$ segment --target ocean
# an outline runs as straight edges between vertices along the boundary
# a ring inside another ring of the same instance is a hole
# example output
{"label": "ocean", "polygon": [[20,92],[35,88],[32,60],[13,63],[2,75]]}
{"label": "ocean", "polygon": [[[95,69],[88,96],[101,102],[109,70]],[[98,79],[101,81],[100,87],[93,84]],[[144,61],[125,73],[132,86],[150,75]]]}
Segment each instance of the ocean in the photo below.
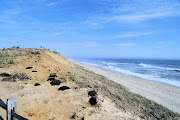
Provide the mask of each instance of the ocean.
{"label": "ocean", "polygon": [[164,60],[146,59],[124,59],[98,58],[90,58],[86,59],[85,58],[81,59],[73,59],[73,61],[80,63],[87,64],[96,67],[100,68],[114,72],[126,75],[144,79],[161,83],[166,84],[180,88],[180,60]]}

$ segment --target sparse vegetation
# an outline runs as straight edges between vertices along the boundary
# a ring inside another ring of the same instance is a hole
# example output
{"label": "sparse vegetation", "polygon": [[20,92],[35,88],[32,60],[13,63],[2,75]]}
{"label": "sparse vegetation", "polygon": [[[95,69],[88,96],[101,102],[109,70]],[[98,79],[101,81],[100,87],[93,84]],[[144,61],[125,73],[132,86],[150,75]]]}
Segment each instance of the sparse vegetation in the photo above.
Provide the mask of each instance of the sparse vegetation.
{"label": "sparse vegetation", "polygon": [[12,60],[10,60],[8,64],[14,64],[14,61]]}
{"label": "sparse vegetation", "polygon": [[65,83],[67,81],[66,78],[62,77],[61,79],[60,77],[60,81],[63,83]]}
{"label": "sparse vegetation", "polygon": [[175,113],[164,107],[163,106],[156,103],[141,96],[131,92],[125,87],[110,80],[103,76],[99,75],[87,70],[82,67],[79,66],[79,69],[81,69],[81,75],[77,74],[72,74],[76,82],[82,87],[88,87],[92,88],[97,89],[106,96],[108,96],[117,106],[119,108],[124,111],[129,111],[135,115],[141,116],[139,117],[142,119],[153,119],[176,120],[180,120],[180,115],[177,113]]}
{"label": "sparse vegetation", "polygon": [[32,49],[30,48],[28,49],[16,47],[14,46],[15,47],[8,48],[0,49],[0,66],[5,67],[8,65],[15,64],[16,61],[15,61],[17,57],[22,56],[30,57],[35,56],[41,54],[39,50],[40,49]]}
{"label": "sparse vegetation", "polygon": [[38,51],[31,51],[31,54],[37,55],[41,53]]}
{"label": "sparse vegetation", "polygon": [[12,82],[23,81],[30,80],[30,79],[26,74],[22,73],[16,73],[6,78],[3,78],[2,81],[7,81]]}

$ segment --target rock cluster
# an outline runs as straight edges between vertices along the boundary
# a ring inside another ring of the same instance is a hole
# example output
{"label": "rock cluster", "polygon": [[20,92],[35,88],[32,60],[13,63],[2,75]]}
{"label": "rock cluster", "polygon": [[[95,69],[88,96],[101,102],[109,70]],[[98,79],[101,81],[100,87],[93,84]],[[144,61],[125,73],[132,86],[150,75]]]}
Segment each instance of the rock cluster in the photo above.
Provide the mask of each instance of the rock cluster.
{"label": "rock cluster", "polygon": [[53,86],[56,85],[60,85],[61,83],[61,81],[59,80],[53,79],[55,80],[51,80],[50,84]]}
{"label": "rock cluster", "polygon": [[97,95],[96,91],[92,90],[94,91],[90,91],[89,90],[88,95],[92,97],[89,99],[89,103],[92,105],[96,105],[97,103]]}

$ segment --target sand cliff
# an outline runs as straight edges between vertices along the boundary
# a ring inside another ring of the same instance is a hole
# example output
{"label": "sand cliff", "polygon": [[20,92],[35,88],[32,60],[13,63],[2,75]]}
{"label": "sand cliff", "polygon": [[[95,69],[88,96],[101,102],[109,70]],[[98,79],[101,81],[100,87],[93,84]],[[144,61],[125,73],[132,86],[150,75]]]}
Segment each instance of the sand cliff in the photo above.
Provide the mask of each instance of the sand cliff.
{"label": "sand cliff", "polygon": [[[5,81],[1,81],[2,80],[8,77],[0,77],[0,99],[4,101],[8,98],[13,97],[17,100],[18,106],[18,114],[19,114],[31,120],[67,120],[71,119],[84,120],[106,120],[141,119],[180,119],[179,115],[145,98],[131,92],[126,88],[110,80],[103,76],[94,73],[70,61],[57,52],[53,52],[49,50],[44,49],[18,48],[14,47],[12,48],[4,49],[0,50],[0,73],[7,73],[12,76],[17,74],[22,73],[30,79],[21,79],[17,77],[13,77]],[[89,102],[90,97],[87,92],[94,90],[97,92],[97,105],[91,105]],[[56,73],[57,77],[54,79],[61,81],[61,85],[50,85],[51,81],[47,81],[51,73]],[[63,86],[68,86],[70,89],[62,91],[57,90]],[[4,110],[0,109],[0,114],[4,119],[6,114]],[[34,86],[35,83],[39,83],[41,86]],[[28,67],[33,67],[30,69],[25,69]],[[12,79],[14,80],[12,83]]]}

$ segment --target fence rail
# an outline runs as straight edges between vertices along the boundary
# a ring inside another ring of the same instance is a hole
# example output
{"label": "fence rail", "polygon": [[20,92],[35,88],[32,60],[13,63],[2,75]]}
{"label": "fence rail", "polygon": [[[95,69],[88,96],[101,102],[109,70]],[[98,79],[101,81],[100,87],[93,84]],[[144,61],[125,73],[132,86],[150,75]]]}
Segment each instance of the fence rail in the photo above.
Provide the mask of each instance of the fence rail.
{"label": "fence rail", "polygon": [[[0,107],[1,107],[6,110],[7,114],[6,113],[7,119],[8,120],[18,120],[16,119],[21,120],[29,120],[17,114],[17,104],[15,99],[13,98],[9,98],[8,100],[7,98],[7,103],[5,104],[0,98]],[[1,117],[0,115],[0,120],[5,120]]]}

